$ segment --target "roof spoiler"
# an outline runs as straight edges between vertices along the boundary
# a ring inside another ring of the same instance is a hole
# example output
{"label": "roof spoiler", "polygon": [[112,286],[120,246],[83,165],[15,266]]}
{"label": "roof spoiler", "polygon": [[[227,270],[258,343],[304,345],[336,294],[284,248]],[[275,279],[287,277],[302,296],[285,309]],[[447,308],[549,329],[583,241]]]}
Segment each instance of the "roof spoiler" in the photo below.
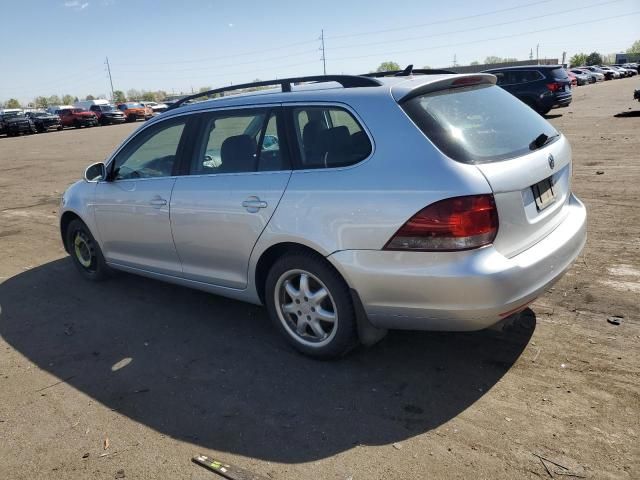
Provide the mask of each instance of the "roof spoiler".
{"label": "roof spoiler", "polygon": [[392,87],[392,94],[395,100],[399,103],[403,103],[412,99],[418,96],[438,91],[466,87],[480,85],[494,85],[498,79],[495,75],[484,73],[476,73],[472,74],[458,74],[453,77],[447,77],[434,81],[423,83],[404,82],[396,86]]}

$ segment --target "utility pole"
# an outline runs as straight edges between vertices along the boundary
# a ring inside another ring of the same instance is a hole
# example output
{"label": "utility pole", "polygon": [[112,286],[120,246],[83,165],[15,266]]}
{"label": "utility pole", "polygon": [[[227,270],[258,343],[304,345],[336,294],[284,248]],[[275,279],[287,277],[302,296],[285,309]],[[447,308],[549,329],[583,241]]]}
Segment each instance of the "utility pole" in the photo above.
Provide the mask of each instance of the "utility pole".
{"label": "utility pole", "polygon": [[324,32],[322,28],[321,33],[321,35],[319,39],[321,42],[321,47],[320,49],[322,53],[322,55],[321,59],[323,63],[323,71],[325,76],[326,74],[326,60],[325,51]]}
{"label": "utility pole", "polygon": [[562,60],[561,64],[565,65],[566,56],[567,52],[565,51],[563,51],[562,56]]}
{"label": "utility pole", "polygon": [[108,57],[106,57],[106,64],[109,78],[110,82],[111,90],[111,100],[114,101],[114,91],[112,79]]}
{"label": "utility pole", "polygon": [[457,56],[454,52],[453,61],[453,67],[456,67],[457,65]]}
{"label": "utility pole", "polygon": [[529,60],[532,60],[533,58],[533,53],[532,48],[530,51]]}
{"label": "utility pole", "polygon": [[539,42],[536,47],[536,56],[537,64],[541,63],[539,61],[539,45],[540,47]]}

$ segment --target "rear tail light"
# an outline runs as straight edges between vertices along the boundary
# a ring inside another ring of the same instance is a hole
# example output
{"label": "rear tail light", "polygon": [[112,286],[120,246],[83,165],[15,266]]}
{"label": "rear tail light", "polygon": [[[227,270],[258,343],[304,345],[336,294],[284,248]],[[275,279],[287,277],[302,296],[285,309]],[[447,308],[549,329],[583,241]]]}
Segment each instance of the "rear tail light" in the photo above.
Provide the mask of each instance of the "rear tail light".
{"label": "rear tail light", "polygon": [[563,89],[563,85],[557,82],[553,82],[546,85],[548,89],[552,92],[555,92]]}
{"label": "rear tail light", "polygon": [[406,222],[385,245],[384,250],[445,251],[451,251],[472,249],[491,244],[495,238],[498,230],[498,216],[493,195],[488,194],[449,198],[432,204],[417,213]]}

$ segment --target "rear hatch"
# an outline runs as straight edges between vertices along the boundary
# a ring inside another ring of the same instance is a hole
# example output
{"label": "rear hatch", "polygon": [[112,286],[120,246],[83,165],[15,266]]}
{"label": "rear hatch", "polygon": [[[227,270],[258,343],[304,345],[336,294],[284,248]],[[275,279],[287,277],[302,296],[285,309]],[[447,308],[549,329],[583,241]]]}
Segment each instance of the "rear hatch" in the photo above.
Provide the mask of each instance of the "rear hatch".
{"label": "rear hatch", "polygon": [[495,248],[507,257],[512,257],[533,245],[549,234],[565,217],[565,206],[570,195],[571,151],[569,144],[545,119],[507,92],[493,85],[484,74],[473,77],[458,77],[434,84],[426,85],[399,99],[401,106],[437,148],[453,160],[475,165],[486,178],[494,194],[499,220],[498,234],[494,242]]}

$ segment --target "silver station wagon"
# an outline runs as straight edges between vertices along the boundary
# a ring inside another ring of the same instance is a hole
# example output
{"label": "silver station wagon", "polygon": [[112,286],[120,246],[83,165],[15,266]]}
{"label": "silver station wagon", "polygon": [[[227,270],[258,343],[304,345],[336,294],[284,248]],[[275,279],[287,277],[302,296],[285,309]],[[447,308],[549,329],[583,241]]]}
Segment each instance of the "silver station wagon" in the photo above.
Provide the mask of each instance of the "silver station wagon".
{"label": "silver station wagon", "polygon": [[[193,96],[223,96],[176,107],[142,125],[103,162],[87,167],[84,180],[72,185],[63,196],[60,221],[63,243],[82,275],[91,280],[104,279],[113,268],[265,306],[274,324],[294,347],[312,357],[340,356],[360,343],[373,344],[389,329],[469,331],[487,328],[526,308],[570,267],[586,241],[586,210],[571,192],[571,150],[567,139],[530,108],[494,84],[497,78],[489,74],[457,74],[410,69],[404,71],[358,76],[301,77],[222,88]],[[255,92],[248,89],[267,86],[275,87]]]}

